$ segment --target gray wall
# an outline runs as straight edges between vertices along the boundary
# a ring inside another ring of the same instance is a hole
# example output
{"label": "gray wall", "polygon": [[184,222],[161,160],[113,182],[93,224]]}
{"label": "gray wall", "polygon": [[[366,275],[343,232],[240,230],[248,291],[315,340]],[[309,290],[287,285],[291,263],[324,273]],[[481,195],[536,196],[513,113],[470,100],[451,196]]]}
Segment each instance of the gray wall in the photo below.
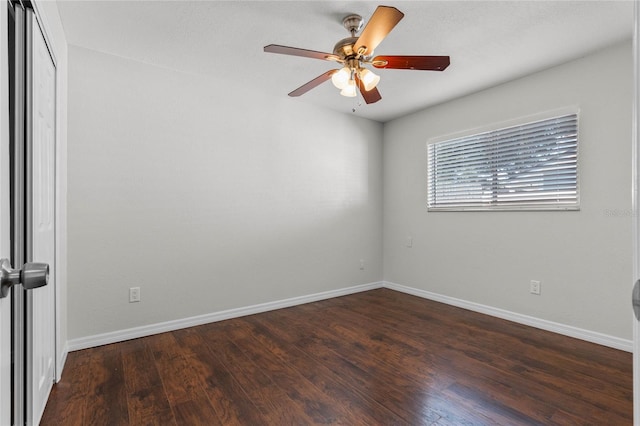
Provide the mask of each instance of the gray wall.
{"label": "gray wall", "polygon": [[[631,43],[626,43],[569,63],[384,124],[316,108],[284,97],[272,97],[218,78],[184,74],[76,47],[69,47],[69,231],[68,336],[73,339],[382,280],[625,339],[632,338],[628,296],[631,280]],[[580,107],[580,212],[504,212],[426,213],[426,144],[428,139],[569,106]],[[142,303],[128,304],[128,287],[142,288]],[[530,279],[542,281],[541,296],[528,293]],[[407,236],[413,237],[413,248],[404,247]],[[365,259],[365,271],[359,270],[359,259]]]}
{"label": "gray wall", "polygon": [[[218,78],[189,75],[72,46],[69,50],[68,246],[69,258],[68,297],[69,339],[73,339],[129,328],[379,281],[382,275],[382,124],[309,106],[285,97],[270,97]],[[128,304],[128,288],[140,285],[142,302]],[[360,258],[365,260],[365,270],[360,270]]]}
{"label": "gray wall", "polygon": [[[384,280],[390,282],[567,325],[631,340],[630,289],[632,279],[631,210],[631,142],[632,52],[629,42],[578,60],[387,123],[384,130],[383,168],[384,174]],[[426,212],[426,142],[432,138],[568,106],[580,107],[579,163],[581,206],[580,212]],[[528,293],[531,279],[542,281],[542,293],[539,297]],[[413,248],[407,248],[405,244],[407,236],[413,236]]]}

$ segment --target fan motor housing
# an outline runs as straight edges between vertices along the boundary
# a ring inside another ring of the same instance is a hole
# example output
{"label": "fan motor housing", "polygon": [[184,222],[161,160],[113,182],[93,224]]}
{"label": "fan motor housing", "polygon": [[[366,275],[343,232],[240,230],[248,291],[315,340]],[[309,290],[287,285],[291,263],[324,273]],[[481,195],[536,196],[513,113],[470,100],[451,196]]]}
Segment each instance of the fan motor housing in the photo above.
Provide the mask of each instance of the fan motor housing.
{"label": "fan motor housing", "polygon": [[353,50],[355,44],[359,37],[347,37],[337,42],[333,50],[333,54],[337,55],[343,59],[347,59],[350,57],[355,57],[357,52]]}

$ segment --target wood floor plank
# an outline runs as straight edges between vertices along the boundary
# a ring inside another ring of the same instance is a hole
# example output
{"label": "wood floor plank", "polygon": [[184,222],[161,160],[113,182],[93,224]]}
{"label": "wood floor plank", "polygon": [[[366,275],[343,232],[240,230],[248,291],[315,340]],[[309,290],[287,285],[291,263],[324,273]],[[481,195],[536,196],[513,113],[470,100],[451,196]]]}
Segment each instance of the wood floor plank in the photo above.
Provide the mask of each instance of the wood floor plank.
{"label": "wood floor plank", "polygon": [[141,424],[236,425],[328,424],[407,425],[632,425],[632,363],[631,354],[386,289],[379,289],[346,296],[71,353],[61,381],[55,385],[43,417],[42,425],[137,425]]}
{"label": "wood floor plank", "polygon": [[166,394],[151,351],[143,339],[137,339],[121,343],[125,384],[126,389],[130,423],[138,425],[175,425],[176,421]]}
{"label": "wood floor plank", "polygon": [[[374,292],[362,293],[362,300],[368,300],[375,304],[383,300],[382,308],[401,309],[405,311],[413,311],[417,317],[438,324],[465,324],[474,328],[473,336],[478,332],[498,335],[500,343],[508,335],[510,343],[520,342],[530,347],[536,347],[547,350],[549,355],[562,357],[576,363],[576,366],[587,365],[587,370],[593,365],[599,366],[593,373],[600,373],[603,378],[610,378],[609,371],[616,373],[621,370],[626,371],[631,354],[626,353],[622,354],[618,351],[612,351],[607,347],[545,331],[532,328],[525,325],[481,314],[460,308],[431,301],[386,289],[381,289]],[[620,377],[618,379],[630,384],[633,377]],[[530,333],[534,329],[537,333]]]}
{"label": "wood floor plank", "polygon": [[269,424],[314,424],[313,419],[305,413],[302,407],[288,396],[284,390],[280,387],[250,359],[226,336],[217,329],[211,330],[205,329],[204,333],[206,345],[223,363],[238,381],[253,403],[267,418]]}
{"label": "wood floor plank", "polygon": [[[518,397],[517,384],[521,382],[518,375],[496,369],[494,365],[502,365],[510,360],[494,356],[489,352],[472,347],[465,346],[464,339],[457,338],[455,342],[455,349],[450,348],[450,344],[444,347],[445,351],[440,357],[447,362],[439,365],[436,369],[442,371],[453,370],[454,372],[465,373],[465,379],[476,377],[479,383],[488,388],[489,384],[493,383],[499,386],[504,382],[507,389],[512,389],[511,393],[503,393],[501,398],[515,400],[529,415],[543,416],[539,420],[544,421],[553,414],[549,409],[549,404],[542,405],[532,398],[530,406],[525,403],[529,399]],[[578,396],[573,389],[571,393],[576,397],[570,400],[565,393],[553,388],[536,386],[528,381],[521,395],[532,391],[532,386],[538,394],[541,402],[549,399],[557,402],[555,409],[560,410],[575,407],[576,412],[597,417],[594,413],[604,413],[612,421],[620,420],[614,407],[620,402],[607,396],[598,409],[584,403],[584,398],[591,399],[596,392],[592,390],[582,391]],[[359,321],[353,321],[352,314],[348,314],[351,321],[345,321],[339,318],[340,314],[334,306],[329,307],[325,306],[326,301],[305,306],[305,317],[313,321],[314,310],[331,319],[326,321],[325,326],[330,327],[332,323],[353,325]],[[431,345],[427,352],[431,355],[441,353],[442,349],[439,344],[428,340],[433,336],[426,335],[420,340]],[[369,332],[372,327],[368,330],[365,328],[351,335],[342,335],[343,340],[352,341]],[[390,336],[401,336],[403,332],[404,327],[398,325],[385,331]],[[435,340],[449,339],[453,331],[450,327],[445,327],[446,333]],[[375,354],[375,343],[360,340],[360,344],[366,346]],[[369,318],[368,324],[381,324],[380,318]],[[382,345],[383,351],[389,347],[398,348],[398,342],[390,342],[392,345]],[[413,331],[418,334],[422,332],[426,327],[422,326]],[[351,303],[349,307],[354,308],[358,303]],[[457,361],[455,366],[448,365],[453,361]],[[623,402],[628,409],[629,403]],[[499,378],[494,373],[501,373]],[[389,360],[388,355],[382,357]],[[627,411],[623,416],[629,415]],[[514,356],[519,354],[515,351]]]}
{"label": "wood floor plank", "polygon": [[415,372],[406,370],[403,366],[395,367],[386,363],[378,362],[361,342],[341,339],[333,332],[325,329],[328,319],[322,321],[323,327],[313,327],[315,334],[311,335],[305,327],[306,322],[320,320],[310,313],[308,304],[297,308],[305,319],[305,323],[296,323],[290,316],[292,311],[285,310],[278,312],[281,318],[270,318],[271,322],[298,334],[295,339],[299,347],[327,365],[342,367],[341,373],[354,381],[359,380],[358,386],[369,395],[388,407],[411,424],[436,421],[440,417],[455,418],[461,424],[476,424],[482,416],[467,410],[463,407],[452,406],[448,401],[442,399],[437,390],[414,379]]}
{"label": "wood floor plank", "polygon": [[216,415],[210,403],[209,399],[203,396],[197,397],[187,401],[178,403],[174,407],[175,414],[178,424],[183,425],[214,425],[223,424]]}
{"label": "wood floor plank", "polygon": [[338,419],[345,420],[347,424],[355,422],[355,418],[351,417],[351,413],[341,410],[340,404],[332,404],[331,400],[296,370],[276,356],[263,346],[258,346],[256,340],[244,329],[237,325],[240,321],[234,322],[225,322],[223,331],[236,346],[262,371],[266,373],[276,385],[282,389],[291,400],[296,402],[308,416],[312,419],[314,423],[325,424],[337,423]]}
{"label": "wood floor plank", "polygon": [[372,424],[379,423],[387,425],[404,424],[403,420],[388,409],[366,395],[361,395],[353,385],[332,368],[317,362],[313,358],[296,347],[289,345],[269,330],[267,326],[260,324],[259,316],[254,316],[243,319],[246,321],[238,322],[238,327],[241,327],[255,339],[259,347],[267,349],[272,353],[297,370],[303,376],[335,401],[339,401],[342,406],[346,409],[350,416],[354,416],[365,424]]}
{"label": "wood floor plank", "polygon": [[[530,345],[522,346],[504,339],[508,345],[492,345],[492,350],[487,352],[489,341],[477,341],[478,330],[472,332],[475,337],[471,339],[456,335],[452,328],[453,324],[447,324],[437,329],[450,330],[445,334],[436,337],[438,342],[455,348],[455,350],[447,350],[445,356],[447,360],[460,354],[465,354],[469,357],[493,365],[509,366],[514,374],[509,381],[513,385],[524,382],[520,379],[527,378],[527,390],[531,393],[531,383],[539,383],[545,386],[540,392],[554,401],[563,401],[563,408],[572,403],[565,397],[572,396],[579,401],[575,404],[578,411],[584,413],[585,408],[584,401],[589,402],[608,412],[609,419],[614,420],[621,411],[626,412],[632,399],[631,385],[626,387],[600,380],[589,374],[574,372],[575,363],[568,362],[566,358],[559,358]],[[405,312],[393,316],[393,322],[387,325],[395,329],[401,324],[404,331],[412,329],[413,316],[402,319]],[[417,336],[421,336],[426,339],[435,337],[421,325],[413,329],[412,333]],[[377,311],[375,321],[385,323],[384,319],[380,317],[380,311]],[[358,311],[358,307],[352,304],[348,314]],[[437,353],[441,351],[431,347],[430,353]],[[333,318],[339,317],[340,313],[331,312]],[[488,354],[496,355],[489,359]],[[619,372],[612,377],[620,376]],[[340,309],[338,306],[330,309]],[[395,335],[402,335],[402,331]]]}
{"label": "wood floor plank", "polygon": [[199,381],[184,357],[181,348],[176,341],[175,336],[171,333],[163,333],[145,338],[146,343],[149,347],[158,372],[161,377],[163,386],[169,402],[172,406],[190,400],[202,390],[199,386]]}
{"label": "wood floor plank", "polygon": [[[630,395],[627,401],[619,399],[614,395],[600,396],[587,377],[581,377],[574,380],[565,380],[561,382],[566,388],[558,389],[556,384],[558,380],[556,375],[551,375],[543,370],[532,373],[531,381],[526,381],[526,388],[522,390],[522,371],[517,373],[508,371],[505,366],[514,366],[513,358],[518,358],[520,365],[535,365],[539,361],[525,357],[526,350],[519,351],[509,347],[510,356],[504,356],[500,346],[491,351],[487,351],[485,346],[479,347],[469,344],[468,340],[455,335],[455,331],[449,325],[444,329],[449,331],[430,342],[428,351],[431,355],[436,354],[449,363],[455,362],[454,371],[465,374],[466,379],[477,377],[487,391],[491,383],[502,385],[511,391],[501,393],[503,399],[513,398],[532,415],[544,416],[544,420],[553,413],[545,413],[551,407],[547,403],[541,411],[541,404],[537,403],[538,398],[557,401],[556,409],[563,410],[575,406],[577,410],[583,414],[592,408],[584,401],[600,404],[600,408],[592,412],[601,412],[605,410],[610,420],[615,421],[618,415],[616,408],[628,407],[631,400]],[[384,325],[385,321],[379,317],[379,310],[376,314],[375,322],[383,327],[382,333],[394,334],[396,338],[402,337],[414,319],[413,316],[400,323],[404,331],[398,331],[398,323]],[[339,324],[347,324],[341,318],[358,310],[353,303],[348,313],[341,312],[339,307],[332,307],[324,310]],[[413,330],[413,335],[425,337],[414,342],[425,342],[434,337],[429,331],[424,331],[424,325]],[[538,392],[537,398],[531,398],[532,404],[526,405],[528,398],[519,396]],[[435,368],[442,372],[452,369],[452,366],[442,363]],[[380,345],[381,349],[385,350],[389,347],[399,347],[399,342],[388,342],[392,345]],[[546,378],[545,387],[536,386],[541,378]],[[351,335],[351,337],[367,334],[362,331]],[[376,344],[372,341],[372,354],[376,351]],[[501,369],[496,369],[494,365],[500,365]],[[348,327],[349,325],[338,325],[338,327]],[[313,309],[318,309],[320,305],[315,305]],[[570,395],[575,396],[574,400],[570,399]],[[527,350],[534,351],[533,347]]]}
{"label": "wood floor plank", "polygon": [[99,426],[104,425],[129,425],[128,411],[121,353],[118,345],[106,345],[92,352],[88,373],[91,377],[89,386],[90,391],[86,400],[86,406],[82,424]]}
{"label": "wood floor plank", "polygon": [[[304,363],[305,360],[312,361],[303,353],[298,353],[294,356],[290,356],[291,349],[287,350],[281,347],[273,340],[268,339],[266,334],[261,333],[245,321],[227,322],[224,330],[237,345],[262,369],[269,372],[269,376],[274,378],[280,386],[288,390],[289,397],[301,402],[307,414],[319,423],[344,424],[355,424],[360,423],[371,424],[385,420],[384,424],[398,424],[402,420],[390,412],[378,412],[378,418],[370,416],[371,404],[366,404],[366,410],[358,410],[358,403],[363,404],[355,392],[343,392],[350,388],[343,386],[337,386],[331,383],[332,372],[324,370],[323,378],[318,379],[318,375],[309,374],[318,368],[310,362]],[[335,393],[336,388],[342,390],[340,397]],[[301,361],[305,367],[299,368]]]}
{"label": "wood floor plank", "polygon": [[253,403],[238,382],[220,360],[210,351],[203,338],[202,327],[195,327],[174,332],[177,341],[187,352],[189,361],[201,381],[202,386],[221,423],[225,425],[250,425],[267,424],[267,417],[263,415]]}

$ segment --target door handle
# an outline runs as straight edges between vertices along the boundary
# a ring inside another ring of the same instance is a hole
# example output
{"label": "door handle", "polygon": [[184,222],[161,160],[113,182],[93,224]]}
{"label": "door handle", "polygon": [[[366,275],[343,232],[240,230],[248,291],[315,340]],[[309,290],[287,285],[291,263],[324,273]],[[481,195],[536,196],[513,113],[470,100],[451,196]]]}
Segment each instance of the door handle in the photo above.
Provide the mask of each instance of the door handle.
{"label": "door handle", "polygon": [[45,263],[25,263],[22,269],[13,270],[8,259],[0,259],[0,298],[4,298],[8,295],[9,289],[13,286],[21,283],[26,290],[47,286],[49,278],[49,265]]}
{"label": "door handle", "polygon": [[632,304],[634,313],[636,320],[640,321],[640,279],[635,282],[632,293]]}

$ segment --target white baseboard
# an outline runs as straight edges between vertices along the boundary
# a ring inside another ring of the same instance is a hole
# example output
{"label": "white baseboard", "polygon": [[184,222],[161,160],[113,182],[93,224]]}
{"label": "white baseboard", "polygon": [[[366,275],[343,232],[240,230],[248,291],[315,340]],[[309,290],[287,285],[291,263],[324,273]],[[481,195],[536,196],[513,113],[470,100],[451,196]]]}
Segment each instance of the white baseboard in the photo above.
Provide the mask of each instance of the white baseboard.
{"label": "white baseboard", "polygon": [[542,319],[464,300],[402,285],[390,282],[384,281],[383,287],[435,301],[481,313],[518,323],[590,342],[617,349],[629,352],[633,352],[633,341],[571,326]]}
{"label": "white baseboard", "polygon": [[633,352],[633,341],[546,320],[448,296],[390,282],[382,281],[286,299],[186,318],[74,339],[68,341],[58,365],[58,371],[61,372],[68,352],[99,346],[180,329],[269,311],[337,297],[375,289],[383,287],[442,303],[466,309],[526,325],[628,352]]}
{"label": "white baseboard", "polygon": [[365,284],[303,296],[238,308],[154,324],[74,339],[68,341],[68,351],[74,351],[123,341],[190,327],[269,311],[308,303],[370,290],[383,287],[382,281],[373,283]]}

